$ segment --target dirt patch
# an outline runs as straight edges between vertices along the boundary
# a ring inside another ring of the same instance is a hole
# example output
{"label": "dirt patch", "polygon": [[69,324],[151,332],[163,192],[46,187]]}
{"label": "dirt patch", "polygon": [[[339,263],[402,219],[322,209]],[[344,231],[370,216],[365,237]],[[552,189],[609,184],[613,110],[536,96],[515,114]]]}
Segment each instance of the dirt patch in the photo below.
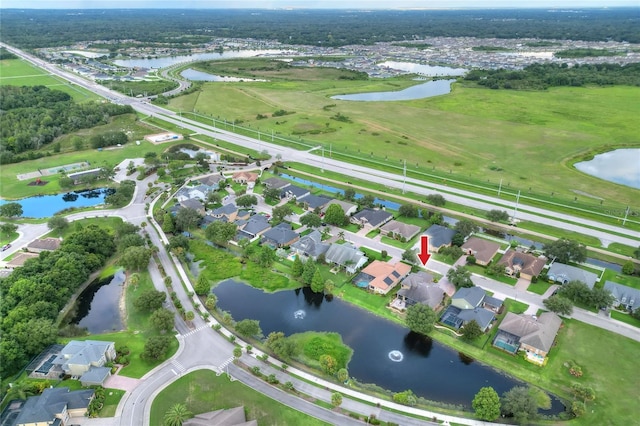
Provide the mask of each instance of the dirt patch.
{"label": "dirt patch", "polygon": [[48,181],[44,181],[40,179],[37,179],[28,183],[28,186],[43,186],[48,184],[49,183]]}

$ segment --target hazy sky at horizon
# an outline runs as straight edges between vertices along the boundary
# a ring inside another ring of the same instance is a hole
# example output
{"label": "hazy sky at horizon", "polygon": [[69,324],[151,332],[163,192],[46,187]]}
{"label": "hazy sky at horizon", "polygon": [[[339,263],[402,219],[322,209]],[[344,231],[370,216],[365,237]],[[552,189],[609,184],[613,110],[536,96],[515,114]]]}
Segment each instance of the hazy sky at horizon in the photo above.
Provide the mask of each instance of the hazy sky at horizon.
{"label": "hazy sky at horizon", "polygon": [[239,8],[307,8],[340,9],[344,8],[363,9],[398,9],[411,8],[434,9],[461,8],[572,8],[589,7],[616,7],[625,6],[640,7],[640,0],[534,0],[530,1],[512,0],[399,0],[392,1],[384,0],[212,0],[1,0],[0,8],[37,9],[82,9],[125,8]]}

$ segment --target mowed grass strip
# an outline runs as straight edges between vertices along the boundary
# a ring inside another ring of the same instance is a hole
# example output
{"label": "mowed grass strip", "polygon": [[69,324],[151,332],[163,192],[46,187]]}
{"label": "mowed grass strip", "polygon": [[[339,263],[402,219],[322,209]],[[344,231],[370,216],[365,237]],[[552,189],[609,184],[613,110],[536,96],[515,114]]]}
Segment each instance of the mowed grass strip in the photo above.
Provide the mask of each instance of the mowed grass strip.
{"label": "mowed grass strip", "polygon": [[164,415],[169,408],[178,403],[183,403],[194,415],[216,410],[244,406],[248,420],[258,420],[260,425],[280,425],[284,426],[293,425],[318,426],[326,423],[293,409],[270,398],[256,391],[237,381],[231,382],[225,375],[217,376],[212,370],[198,370],[183,376],[161,391],[153,401],[149,424],[154,425],[162,425]]}
{"label": "mowed grass strip", "polygon": [[[452,178],[476,180],[494,185],[502,179],[506,189],[537,193],[563,200],[573,200],[579,191],[602,198],[607,206],[634,205],[638,191],[582,174],[572,167],[572,163],[608,146],[640,146],[635,135],[634,117],[640,116],[640,105],[635,101],[640,95],[640,88],[631,87],[581,88],[556,88],[538,92],[493,91],[455,85],[451,95],[401,102],[353,102],[334,100],[330,96],[343,93],[398,90],[417,83],[401,79],[369,80],[325,80],[300,77],[296,80],[245,83],[205,84],[199,96],[189,95],[188,102],[183,102],[180,97],[171,101],[171,107],[192,108],[200,112],[229,120],[243,120],[244,124],[268,133],[272,130],[278,135],[300,137],[315,143],[333,144],[333,151],[372,156],[392,162],[409,158],[422,169],[434,168],[438,172],[451,173]],[[273,113],[281,109],[296,113],[273,118]],[[347,121],[334,120],[337,113],[347,117]],[[257,119],[257,114],[268,115],[267,119]],[[246,71],[247,76],[260,75],[253,71]],[[215,67],[229,67],[222,63]],[[307,71],[316,74],[322,70]]]}

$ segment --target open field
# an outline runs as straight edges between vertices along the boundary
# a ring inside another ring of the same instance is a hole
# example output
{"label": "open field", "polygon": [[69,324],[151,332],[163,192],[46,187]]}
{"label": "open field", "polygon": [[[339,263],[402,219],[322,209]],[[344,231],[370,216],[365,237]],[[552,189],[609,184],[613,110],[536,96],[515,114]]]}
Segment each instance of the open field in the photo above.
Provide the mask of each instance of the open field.
{"label": "open field", "polygon": [[[556,345],[551,349],[547,366],[539,367],[525,361],[520,357],[514,357],[496,349],[487,344],[483,350],[456,339],[445,333],[435,333],[433,337],[468,355],[480,360],[569,400],[572,398],[570,391],[571,384],[577,383],[592,387],[597,395],[595,401],[587,403],[587,414],[571,422],[572,425],[623,425],[636,423],[638,401],[637,390],[640,385],[640,380],[635,373],[637,361],[635,355],[640,349],[640,343],[613,333],[573,320],[563,319],[564,326],[559,332]],[[580,379],[570,375],[565,364],[571,361],[577,363],[582,369],[584,374]],[[611,354],[615,354],[615,368],[607,368],[602,361],[611,358]]]}
{"label": "open field", "polygon": [[184,403],[193,414],[198,414],[215,410],[232,408],[244,405],[248,420],[257,419],[260,425],[325,425],[325,423],[273,400],[237,381],[230,382],[225,375],[217,376],[215,372],[208,370],[198,370],[181,377],[159,393],[154,400],[151,410],[150,425],[159,425],[163,423],[163,417],[167,409],[178,403]]}
{"label": "open field", "polygon": [[53,89],[64,91],[73,97],[75,101],[80,102],[100,99],[98,96],[88,91],[46,72],[46,71],[40,68],[36,67],[25,61],[20,59],[9,59],[5,60],[0,60],[0,66],[1,70],[0,79],[0,85],[28,86],[43,85]]}
{"label": "open field", "polygon": [[[640,95],[640,88],[628,87],[586,88],[557,88],[542,92],[491,91],[455,85],[452,95],[398,102],[352,102],[329,99],[332,95],[357,92],[398,90],[416,83],[406,79],[392,79],[363,81],[318,79],[319,69],[298,69],[294,76],[297,80],[243,83],[205,84],[202,91],[171,100],[171,107],[192,110],[229,120],[244,120],[243,125],[295,139],[302,138],[310,144],[331,144],[333,152],[371,157],[395,166],[408,157],[420,171],[496,186],[503,179],[503,190],[530,192],[559,201],[584,203],[599,208],[598,201],[573,191],[581,191],[604,199],[602,209],[624,209],[626,205],[637,206],[638,191],[585,175],[572,168],[572,163],[606,147],[625,146],[640,146],[634,117],[640,115],[640,105],[635,101]],[[231,67],[222,60],[210,66],[228,72]],[[259,71],[245,71],[246,76],[265,77]],[[278,109],[296,113],[273,117]],[[335,120],[337,112],[348,120]],[[258,114],[267,115],[265,119],[257,119]]]}

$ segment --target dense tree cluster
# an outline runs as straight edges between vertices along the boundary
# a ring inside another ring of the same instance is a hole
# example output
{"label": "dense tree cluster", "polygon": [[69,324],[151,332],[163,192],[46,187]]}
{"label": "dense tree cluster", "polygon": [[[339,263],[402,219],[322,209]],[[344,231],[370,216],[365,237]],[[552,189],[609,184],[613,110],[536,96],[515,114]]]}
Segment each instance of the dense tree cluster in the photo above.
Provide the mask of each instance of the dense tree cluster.
{"label": "dense tree cluster", "polygon": [[0,291],[3,295],[0,304],[1,329],[3,338],[0,342],[0,373],[4,378],[19,370],[31,358],[47,346],[55,342],[57,335],[55,323],[59,312],[79,286],[88,278],[90,273],[101,267],[107,258],[113,254],[116,248],[114,238],[106,231],[96,226],[89,226],[66,237],[58,250],[51,252],[43,252],[36,258],[27,261],[23,267],[17,269],[8,277],[0,280]]}
{"label": "dense tree cluster", "polygon": [[[579,17],[572,13],[556,13],[543,9],[494,10],[369,10],[365,12],[333,10],[260,10],[255,14],[243,9],[229,10],[182,10],[178,13],[173,10],[86,10],[81,14],[70,15],[64,10],[3,10],[3,41],[26,48],[68,45],[87,40],[87,33],[95,40],[112,40],[116,34],[122,39],[132,39],[148,44],[163,42],[176,47],[200,46],[215,37],[248,37],[258,39],[272,39],[293,44],[336,46],[355,44],[370,44],[383,41],[404,41],[429,36],[499,38],[526,38],[640,42],[640,35],[637,30],[639,19],[632,9],[618,8],[582,9]],[[112,49],[131,46],[131,42],[120,42],[120,46],[99,44],[93,46]]]}
{"label": "dense tree cluster", "polygon": [[0,108],[3,112],[0,116],[0,163],[4,164],[19,161],[25,158],[16,155],[32,149],[38,149],[54,140],[58,136],[72,132],[79,129],[88,128],[108,123],[109,117],[132,112],[132,107],[107,103],[88,102],[80,104],[74,103],[67,93],[42,86],[21,87],[11,86],[1,86],[0,91]]}
{"label": "dense tree cluster", "polygon": [[503,69],[491,70],[472,70],[466,75],[465,80],[475,82],[479,85],[493,89],[543,90],[550,87],[569,86],[580,87],[588,85],[606,86],[611,85],[621,85],[640,86],[640,63],[623,65],[607,63],[599,64],[585,64],[569,67],[566,63],[560,64],[544,63],[546,64],[532,64],[521,70],[507,70]]}

